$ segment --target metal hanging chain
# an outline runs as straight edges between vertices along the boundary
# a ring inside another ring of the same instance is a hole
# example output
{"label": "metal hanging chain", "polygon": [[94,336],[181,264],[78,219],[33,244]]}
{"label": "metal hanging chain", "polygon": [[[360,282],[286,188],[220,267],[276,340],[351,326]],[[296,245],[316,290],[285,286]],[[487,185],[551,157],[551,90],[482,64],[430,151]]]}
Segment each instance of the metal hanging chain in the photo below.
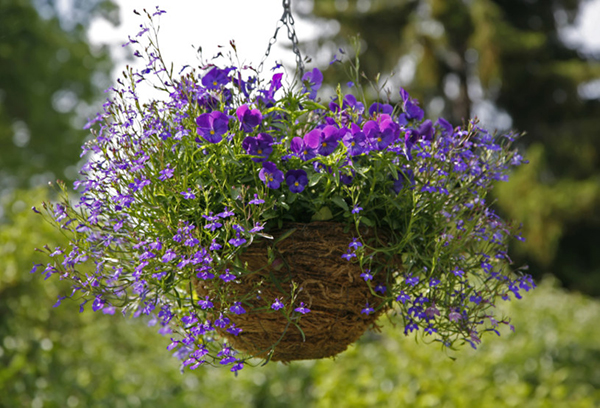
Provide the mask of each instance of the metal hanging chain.
{"label": "metal hanging chain", "polygon": [[295,22],[291,12],[291,0],[283,0],[282,3],[284,11],[282,16],[278,22],[274,35],[269,41],[266,52],[258,68],[258,72],[262,72],[263,65],[270,53],[272,45],[276,43],[279,30],[285,25],[287,29],[287,36],[292,44],[292,49],[295,55],[297,68],[301,79],[304,72],[304,66],[301,54],[298,46],[299,42],[294,27]]}

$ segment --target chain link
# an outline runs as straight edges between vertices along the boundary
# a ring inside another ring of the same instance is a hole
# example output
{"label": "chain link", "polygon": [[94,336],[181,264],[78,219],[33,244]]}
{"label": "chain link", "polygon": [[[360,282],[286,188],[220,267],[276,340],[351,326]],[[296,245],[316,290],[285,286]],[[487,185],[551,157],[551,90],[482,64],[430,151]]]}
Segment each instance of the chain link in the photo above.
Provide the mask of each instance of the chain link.
{"label": "chain link", "polygon": [[291,10],[291,0],[282,0],[282,3],[284,11],[282,16],[278,22],[274,35],[269,41],[267,49],[263,58],[258,68],[258,72],[262,72],[263,65],[270,54],[271,48],[277,41],[277,36],[280,29],[285,25],[287,29],[287,36],[292,44],[292,49],[295,55],[297,69],[302,79],[304,71],[304,65],[299,48],[299,42],[295,30],[295,22]]}

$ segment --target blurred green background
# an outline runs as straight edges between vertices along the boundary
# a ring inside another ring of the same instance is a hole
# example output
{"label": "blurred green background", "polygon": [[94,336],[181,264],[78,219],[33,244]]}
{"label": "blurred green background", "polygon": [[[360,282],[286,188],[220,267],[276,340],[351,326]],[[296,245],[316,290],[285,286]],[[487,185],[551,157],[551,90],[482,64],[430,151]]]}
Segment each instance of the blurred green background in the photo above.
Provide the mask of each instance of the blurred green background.
{"label": "blurred green background", "polygon": [[236,378],[226,370],[203,369],[181,375],[177,361],[165,350],[168,342],[141,321],[78,311],[79,305],[69,300],[52,309],[58,295],[69,288],[62,282],[28,273],[33,264],[47,261],[33,247],[65,244],[61,235],[32,214],[31,207],[51,198],[52,191],[39,185],[56,178],[71,180],[75,177],[80,146],[88,134],[80,128],[101,104],[112,66],[108,50],[88,43],[86,28],[95,17],[118,23],[119,12],[114,2],[103,0],[73,0],[66,15],[54,0],[0,0],[0,407],[151,407],[158,406],[325,407],[405,406],[410,407],[595,407],[600,403],[600,147],[600,55],[566,46],[562,32],[572,24],[585,1],[463,0],[298,0],[296,13],[328,29],[316,40],[303,44],[304,54],[321,56],[327,83],[347,82],[338,64],[326,65],[340,45],[348,44],[350,36],[360,32],[362,43],[361,66],[367,76],[405,87],[434,116],[442,115],[455,124],[476,113],[490,127],[528,132],[520,147],[530,162],[494,191],[498,209],[505,217],[522,221],[526,242],[511,249],[516,264],[527,263],[540,286],[522,301],[502,304],[517,331],[503,330],[501,338],[487,336],[479,350],[464,349],[450,354],[402,335],[402,329],[384,321],[382,333],[370,333],[336,359],[243,369]]}

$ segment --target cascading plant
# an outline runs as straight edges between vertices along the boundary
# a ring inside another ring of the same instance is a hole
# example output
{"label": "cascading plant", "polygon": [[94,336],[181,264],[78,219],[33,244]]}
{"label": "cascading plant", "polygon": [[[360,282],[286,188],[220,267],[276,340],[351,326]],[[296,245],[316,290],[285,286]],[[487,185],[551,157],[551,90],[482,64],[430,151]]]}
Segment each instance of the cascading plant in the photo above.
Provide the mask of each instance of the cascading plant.
{"label": "cascading plant", "polygon": [[[70,248],[43,248],[52,259],[41,271],[46,278],[54,274],[73,283],[70,297],[91,303],[93,311],[149,316],[150,323],[171,339],[169,347],[188,369],[211,363],[238,371],[254,357],[284,361],[326,357],[341,352],[384,313],[391,317],[407,335],[412,332],[448,347],[467,342],[475,348],[484,332],[493,331],[510,320],[493,314],[497,300],[515,297],[535,286],[530,276],[512,268],[506,242],[519,233],[495,213],[485,197],[495,182],[506,181],[510,168],[524,161],[511,147],[515,134],[494,136],[473,120],[463,126],[454,126],[444,119],[426,120],[419,104],[400,88],[398,103],[380,99],[370,105],[338,87],[337,95],[327,103],[317,98],[323,77],[317,67],[303,74],[299,86],[288,84],[280,71],[265,81],[252,67],[204,63],[196,69],[186,67],[176,74],[165,64],[157,45],[153,18],[165,12],[156,9],[140,33],[129,42],[145,65],[140,71],[129,68],[98,115],[87,124],[94,137],[82,147],[87,160],[75,185],[77,195],[72,201],[63,182],[61,202],[43,204],[42,215],[70,237]],[[161,91],[161,96],[143,103],[138,90],[148,84]]]}

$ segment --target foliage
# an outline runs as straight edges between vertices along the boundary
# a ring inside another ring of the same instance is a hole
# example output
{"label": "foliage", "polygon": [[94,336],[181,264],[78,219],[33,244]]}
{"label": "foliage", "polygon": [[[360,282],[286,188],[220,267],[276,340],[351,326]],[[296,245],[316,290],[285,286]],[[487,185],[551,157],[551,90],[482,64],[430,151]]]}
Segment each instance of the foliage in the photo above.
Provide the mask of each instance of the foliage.
{"label": "foliage", "polygon": [[424,347],[416,342],[413,335],[405,336],[400,327],[385,322],[381,334],[369,333],[354,347],[334,360],[273,364],[253,370],[243,370],[234,380],[228,372],[211,368],[182,376],[175,361],[165,349],[164,339],[148,330],[142,322],[90,312],[77,313],[78,303],[66,299],[59,308],[40,307],[54,302],[63,285],[57,280],[42,281],[28,273],[31,263],[40,261],[43,255],[30,250],[30,244],[64,244],[64,237],[49,225],[40,228],[38,221],[30,216],[29,207],[47,197],[43,191],[15,193],[6,204],[13,222],[0,230],[0,389],[0,406],[91,407],[159,407],[170,405],[183,407],[212,406],[269,407],[397,406],[418,407],[432,405],[451,407],[593,407],[600,397],[599,347],[600,341],[600,302],[558,289],[554,280],[543,281],[525,302],[507,302],[500,307],[511,317],[517,332],[503,331],[504,339],[490,338],[476,350],[466,349],[451,354],[455,361],[433,347]]}
{"label": "foliage", "polygon": [[[20,187],[49,181],[56,177],[72,179],[77,173],[73,170],[64,174],[65,168],[76,165],[81,145],[85,137],[80,121],[86,114],[86,105],[95,102],[107,84],[108,76],[112,65],[106,49],[93,47],[88,44],[85,29],[91,17],[99,13],[115,22],[113,2],[107,1],[74,1],[69,24],[63,24],[57,15],[54,2],[34,2],[48,16],[43,18],[30,0],[0,0],[0,164],[0,190],[10,187]],[[87,9],[91,14],[81,12],[83,8]]]}
{"label": "foliage", "polygon": [[[506,247],[513,229],[493,212],[485,200],[493,182],[506,180],[509,167],[520,164],[523,159],[509,147],[515,136],[510,133],[496,139],[475,122],[456,128],[443,119],[423,121],[423,111],[402,88],[400,104],[374,103],[368,109],[351,94],[341,93],[325,107],[316,98],[323,77],[317,68],[303,75],[303,89],[282,89],[282,74],[278,73],[265,85],[250,67],[220,67],[208,63],[177,78],[162,60],[152,19],[165,12],[157,10],[131,43],[139,44],[149,31],[148,44],[134,53],[148,63],[140,73],[130,70],[96,119],[95,138],[83,147],[91,155],[75,185],[82,187],[79,202],[70,204],[65,188],[61,204],[43,206],[53,223],[69,237],[70,247],[44,248],[52,259],[41,274],[73,281],[73,293],[92,303],[93,310],[151,315],[160,323],[162,333],[176,332],[171,341],[184,365],[193,369],[207,362],[230,366],[237,372],[252,355],[238,354],[225,340],[217,341],[223,332],[244,336],[242,323],[235,325],[236,316],[257,312],[282,314],[290,327],[301,331],[301,320],[312,305],[300,302],[298,282],[280,282],[267,273],[257,285],[245,288],[238,283],[256,272],[239,258],[254,241],[269,240],[269,268],[277,266],[276,244],[295,232],[293,227],[273,241],[273,232],[291,222],[332,221],[344,224],[354,237],[341,257],[360,266],[365,292],[375,296],[358,306],[364,315],[395,307],[406,332],[417,330],[451,348],[455,343],[477,345],[483,332],[495,332],[499,324],[508,322],[492,312],[499,298],[507,300],[534,286],[528,275],[513,275]],[[138,89],[152,80],[169,98],[141,103]],[[200,299],[194,287],[198,281],[207,282]],[[279,289],[272,297],[262,285]]]}

